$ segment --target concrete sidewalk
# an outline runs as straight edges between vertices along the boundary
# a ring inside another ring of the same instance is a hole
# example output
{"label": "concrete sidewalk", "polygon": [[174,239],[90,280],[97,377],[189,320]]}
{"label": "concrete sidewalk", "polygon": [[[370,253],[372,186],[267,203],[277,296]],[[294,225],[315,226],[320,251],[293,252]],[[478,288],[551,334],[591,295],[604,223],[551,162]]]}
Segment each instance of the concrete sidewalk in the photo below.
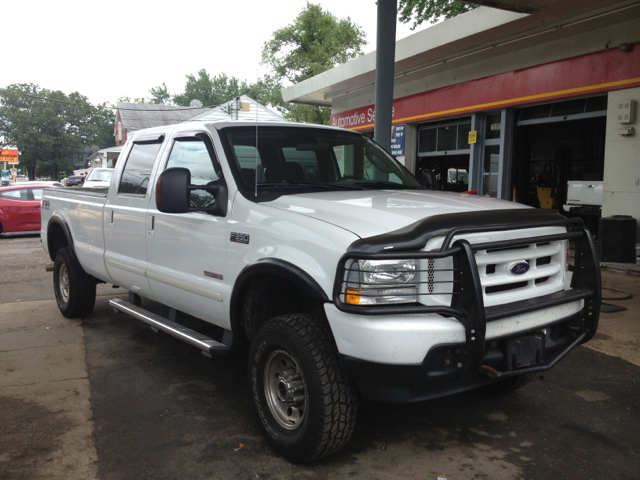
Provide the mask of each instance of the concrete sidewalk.
{"label": "concrete sidewalk", "polygon": [[[640,367],[640,276],[615,272],[602,269],[603,303],[625,307],[625,311],[613,313],[601,313],[598,331],[593,339],[584,346],[602,353],[623,359],[635,365]],[[626,295],[613,290],[624,292],[633,297],[626,300],[616,300]]]}
{"label": "concrete sidewalk", "polygon": [[0,478],[48,479],[53,478],[96,479],[98,457],[94,446],[92,414],[90,400],[90,389],[86,366],[84,334],[80,321],[67,319],[60,315],[54,301],[32,301],[0,304],[0,431]]}

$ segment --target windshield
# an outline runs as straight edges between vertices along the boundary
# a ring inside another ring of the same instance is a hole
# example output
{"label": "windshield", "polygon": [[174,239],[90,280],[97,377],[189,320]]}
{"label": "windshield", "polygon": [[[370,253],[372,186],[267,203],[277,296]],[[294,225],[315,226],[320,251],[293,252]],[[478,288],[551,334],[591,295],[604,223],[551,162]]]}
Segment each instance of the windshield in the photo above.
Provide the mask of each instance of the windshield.
{"label": "windshield", "polygon": [[113,170],[93,170],[89,175],[87,178],[87,181],[99,181],[110,182],[113,172]]}
{"label": "windshield", "polygon": [[282,127],[259,127],[256,146],[256,127],[228,127],[221,130],[220,134],[228,156],[233,161],[240,189],[246,194],[253,194],[257,187],[258,195],[270,192],[280,195],[322,190],[410,189],[424,188],[403,166],[371,140],[361,134],[314,128]]}

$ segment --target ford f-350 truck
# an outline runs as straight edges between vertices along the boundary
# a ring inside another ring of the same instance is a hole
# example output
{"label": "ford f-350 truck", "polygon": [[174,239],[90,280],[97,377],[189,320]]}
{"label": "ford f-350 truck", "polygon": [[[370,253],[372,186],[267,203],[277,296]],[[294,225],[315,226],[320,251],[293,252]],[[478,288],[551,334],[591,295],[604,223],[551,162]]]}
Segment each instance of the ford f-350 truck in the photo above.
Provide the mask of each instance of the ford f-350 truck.
{"label": "ford f-350 truck", "polygon": [[[129,300],[110,299],[112,307],[214,355],[248,344],[248,374],[258,420],[270,445],[292,461],[310,461],[330,454],[345,446],[355,427],[358,395],[381,402],[414,402],[478,388],[498,393],[525,385],[535,373],[547,370],[596,333],[600,307],[600,276],[592,239],[579,220],[501,200],[428,190],[375,142],[360,134],[335,128],[297,124],[225,122],[188,122],[134,132],[124,148],[108,189],[47,189],[42,199],[42,243],[54,264],[53,284],[61,314],[71,318],[89,316],[95,304],[96,283],[105,282],[129,289]],[[186,314],[219,327],[217,338],[187,328],[179,320]],[[169,306],[168,319],[141,308],[141,297]],[[569,242],[574,241],[575,267],[569,271]]]}

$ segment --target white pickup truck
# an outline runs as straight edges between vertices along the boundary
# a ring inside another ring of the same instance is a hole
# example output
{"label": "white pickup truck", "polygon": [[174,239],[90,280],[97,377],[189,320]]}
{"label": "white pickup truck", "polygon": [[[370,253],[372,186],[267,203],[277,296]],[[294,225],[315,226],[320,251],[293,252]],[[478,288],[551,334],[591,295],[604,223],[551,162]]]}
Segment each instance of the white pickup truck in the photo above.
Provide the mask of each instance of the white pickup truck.
{"label": "white pickup truck", "polygon": [[[110,299],[111,306],[214,355],[242,345],[249,345],[248,370],[257,417],[271,446],[292,461],[310,461],[342,449],[354,431],[358,395],[382,402],[416,402],[480,387],[497,393],[521,387],[537,372],[547,370],[596,333],[600,307],[600,275],[592,240],[578,219],[568,220],[558,214],[494,199],[428,190],[378,145],[361,134],[334,128],[296,124],[225,122],[193,122],[135,132],[124,147],[108,189],[47,189],[42,199],[42,243],[54,264],[54,290],[60,310],[67,317],[83,317],[93,312],[97,283],[104,282],[127,288],[130,299]],[[184,313],[218,326],[219,334],[215,339],[183,326]],[[141,308],[141,297],[169,306],[168,319]],[[575,241],[575,268],[569,272],[568,241]]]}

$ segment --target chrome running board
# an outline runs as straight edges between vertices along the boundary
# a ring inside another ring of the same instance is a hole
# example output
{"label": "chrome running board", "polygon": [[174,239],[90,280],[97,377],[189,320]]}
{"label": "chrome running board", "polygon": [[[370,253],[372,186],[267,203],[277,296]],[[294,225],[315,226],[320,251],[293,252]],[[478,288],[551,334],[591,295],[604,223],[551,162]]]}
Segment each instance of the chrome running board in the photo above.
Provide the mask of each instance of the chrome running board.
{"label": "chrome running board", "polygon": [[108,301],[111,307],[151,326],[154,331],[162,331],[181,340],[202,350],[204,354],[208,356],[228,353],[230,349],[231,339],[231,333],[225,330],[223,341],[229,341],[224,343],[217,342],[213,339],[170,320],[143,309],[129,302],[119,299],[113,299]]}

